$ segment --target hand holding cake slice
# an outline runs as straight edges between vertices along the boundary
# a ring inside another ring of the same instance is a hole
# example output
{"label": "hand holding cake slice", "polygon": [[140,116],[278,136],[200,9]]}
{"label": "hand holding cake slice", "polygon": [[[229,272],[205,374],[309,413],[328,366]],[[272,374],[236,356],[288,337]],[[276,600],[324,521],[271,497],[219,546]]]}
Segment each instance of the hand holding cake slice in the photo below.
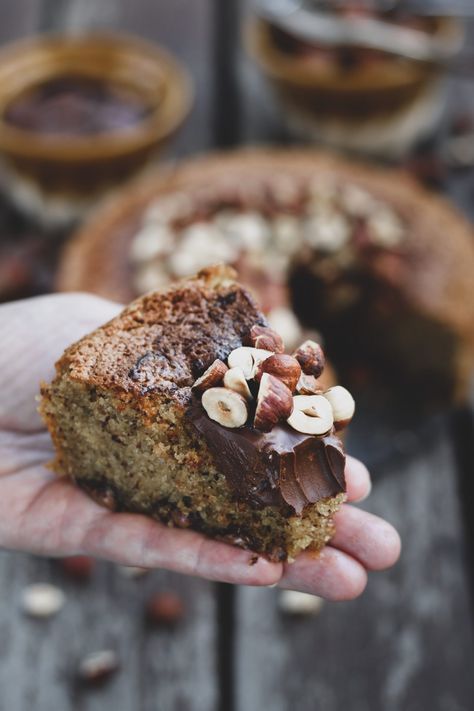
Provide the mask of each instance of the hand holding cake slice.
{"label": "hand holding cake slice", "polygon": [[301,550],[322,548],[334,532],[331,517],[345,499],[344,450],[336,432],[347,424],[353,415],[354,403],[349,393],[339,385],[328,389],[323,375],[324,355],[318,344],[308,340],[292,355],[285,354],[282,340],[267,324],[249,294],[235,282],[235,273],[227,267],[212,267],[163,291],[150,293],[132,303],[120,315],[67,349],[56,365],[56,378],[42,389],[41,410],[56,447],[55,471],[70,477],[97,500],[114,510],[144,513],[170,525],[197,530],[209,536],[248,548],[277,562],[294,558]]}

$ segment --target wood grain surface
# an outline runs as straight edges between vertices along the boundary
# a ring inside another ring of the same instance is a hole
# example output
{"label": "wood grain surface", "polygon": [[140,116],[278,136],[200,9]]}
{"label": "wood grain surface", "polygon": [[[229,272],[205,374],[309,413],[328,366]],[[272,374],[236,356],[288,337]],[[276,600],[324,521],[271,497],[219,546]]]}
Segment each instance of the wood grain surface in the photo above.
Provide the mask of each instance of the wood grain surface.
{"label": "wood grain surface", "polygon": [[[99,563],[90,582],[79,584],[66,578],[57,562],[14,553],[0,552],[0,711],[224,711],[428,711],[469,711],[474,705],[474,656],[472,600],[469,595],[472,545],[473,526],[463,528],[462,509],[467,517],[472,510],[472,484],[465,485],[472,471],[444,417],[400,447],[399,456],[388,461],[378,456],[375,464],[373,493],[366,507],[388,519],[400,529],[404,546],[401,561],[392,571],[371,576],[366,593],[356,602],[335,604],[325,603],[318,617],[284,618],[279,610],[277,589],[233,589],[158,571],[136,579],[125,578],[115,566]],[[20,0],[3,1],[0,37],[2,43],[36,31],[115,29],[137,33],[166,45],[188,67],[196,87],[194,110],[170,149],[169,156],[181,156],[204,151],[217,144],[288,140],[277,106],[248,57],[239,48],[238,17],[249,10],[249,2],[214,0]],[[59,585],[66,594],[66,605],[56,617],[43,621],[27,618],[20,608],[21,592],[27,584],[46,581]],[[175,590],[185,599],[186,615],[181,624],[173,631],[151,628],[144,616],[145,603],[154,591]],[[94,688],[78,684],[74,674],[83,655],[105,648],[116,650],[122,668],[102,687]],[[472,182],[464,179],[463,190],[453,189],[467,208],[472,200]],[[367,448],[367,432],[358,433],[357,452]],[[464,441],[472,437],[472,425],[465,420]]]}
{"label": "wood grain surface", "polygon": [[472,665],[474,649],[468,579],[466,575],[460,516],[452,450],[446,425],[426,439],[422,452],[405,460],[385,464],[387,471],[374,472],[376,479],[371,497],[364,507],[386,518],[396,525],[402,537],[403,549],[400,561],[392,571],[370,576],[366,592],[360,599],[347,603],[325,603],[320,614],[314,618],[286,619],[278,612],[276,591],[272,590],[240,590],[238,596],[237,619],[237,710],[241,711],[266,707],[276,711],[289,711],[296,702],[299,711],[341,711],[345,709],[367,711],[418,711],[422,709],[468,711],[474,698],[474,679],[467,671]]}
{"label": "wood grain surface", "polygon": [[[90,581],[79,583],[65,576],[59,563],[18,554],[0,553],[0,711],[68,711],[129,710],[182,709],[188,711],[208,711],[217,707],[218,686],[215,638],[216,603],[213,584],[164,572],[152,572],[137,578],[126,577],[116,566],[99,563]],[[42,620],[27,617],[21,608],[21,593],[27,584],[49,581],[61,588],[66,596],[66,604],[56,616]],[[77,682],[77,667],[87,654],[110,648],[118,654],[120,669],[101,688]],[[168,630],[150,625],[145,614],[147,602],[155,592],[176,592],[185,604],[185,615],[176,628]]]}

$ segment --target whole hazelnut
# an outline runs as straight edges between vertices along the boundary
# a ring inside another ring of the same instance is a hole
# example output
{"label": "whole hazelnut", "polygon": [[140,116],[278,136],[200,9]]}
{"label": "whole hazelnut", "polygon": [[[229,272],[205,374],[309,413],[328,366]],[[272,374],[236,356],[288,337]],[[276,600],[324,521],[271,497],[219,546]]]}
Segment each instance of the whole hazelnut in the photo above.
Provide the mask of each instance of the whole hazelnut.
{"label": "whole hazelnut", "polygon": [[277,353],[284,353],[284,345],[283,340],[279,334],[275,331],[272,328],[258,325],[253,325],[246,339],[245,343],[259,349],[263,349]]}
{"label": "whole hazelnut", "polygon": [[182,620],[185,612],[184,604],[181,598],[176,593],[170,592],[164,592],[153,595],[148,602],[146,610],[148,620],[156,626],[167,627],[173,627]]}
{"label": "whole hazelnut", "polygon": [[324,353],[320,345],[314,341],[310,340],[306,340],[294,353],[294,356],[300,365],[303,373],[319,378],[324,369],[325,363],[325,358]]}
{"label": "whole hazelnut", "polygon": [[257,397],[257,403],[254,421],[254,428],[264,432],[269,432],[278,422],[286,420],[291,414],[293,407],[293,399],[291,391],[288,388],[281,380],[267,373],[263,373],[261,378],[260,385]]}
{"label": "whole hazelnut", "polygon": [[285,354],[273,354],[258,365],[255,377],[256,382],[261,380],[263,374],[267,373],[277,378],[286,385],[290,392],[294,391],[301,375],[301,367],[297,360],[292,356]]}
{"label": "whole hazelnut", "polygon": [[217,358],[194,383],[192,387],[192,390],[198,393],[202,393],[209,388],[218,386],[222,384],[225,374],[228,369],[227,365],[222,361]]}
{"label": "whole hazelnut", "polygon": [[72,579],[79,581],[84,581],[89,580],[92,574],[95,563],[94,559],[88,556],[79,555],[77,556],[67,557],[60,560],[60,565],[65,574]]}

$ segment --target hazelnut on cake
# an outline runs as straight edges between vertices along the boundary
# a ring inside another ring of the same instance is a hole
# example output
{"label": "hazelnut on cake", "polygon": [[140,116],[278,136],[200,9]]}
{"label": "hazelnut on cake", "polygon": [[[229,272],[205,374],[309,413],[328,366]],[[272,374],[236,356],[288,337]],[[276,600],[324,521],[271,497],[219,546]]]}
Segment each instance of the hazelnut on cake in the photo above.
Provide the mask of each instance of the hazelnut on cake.
{"label": "hazelnut on cake", "polygon": [[325,357],[318,343],[306,341],[291,355],[285,354],[282,338],[269,327],[250,295],[235,280],[234,270],[220,266],[202,270],[196,277],[148,294],[131,303],[120,315],[68,348],[58,362],[53,382],[42,386],[41,410],[56,447],[55,472],[70,477],[96,500],[114,510],[144,513],[171,526],[196,529],[207,535],[246,547],[275,561],[291,559],[304,549],[319,550],[334,532],[331,517],[345,499],[344,450],[336,432],[347,424],[354,413],[354,402],[348,391],[339,386],[329,387],[323,371]]}

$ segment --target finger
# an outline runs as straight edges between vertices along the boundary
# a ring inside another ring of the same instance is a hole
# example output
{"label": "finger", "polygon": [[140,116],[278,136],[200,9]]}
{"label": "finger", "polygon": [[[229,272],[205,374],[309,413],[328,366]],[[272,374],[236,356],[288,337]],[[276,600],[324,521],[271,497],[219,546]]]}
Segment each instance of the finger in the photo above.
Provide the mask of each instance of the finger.
{"label": "finger", "polygon": [[369,472],[363,463],[356,459],[348,455],[346,456],[346,466],[345,473],[346,477],[347,495],[348,501],[359,502],[365,499],[369,496],[371,489],[371,481]]}
{"label": "finger", "polygon": [[391,566],[398,560],[401,548],[400,538],[397,532],[389,523],[374,515],[351,506],[344,505],[334,517],[336,529],[335,535],[331,541],[331,545],[355,558],[369,570],[382,570]]}
{"label": "finger", "polygon": [[349,600],[357,597],[364,591],[367,581],[367,573],[361,564],[343,552],[327,545],[319,554],[303,553],[299,555],[293,563],[285,564],[283,575],[278,586],[287,589],[291,589],[316,595],[334,601]]}
{"label": "finger", "polygon": [[86,554],[127,565],[152,568],[161,567],[214,580],[247,585],[272,585],[281,578],[282,564],[271,563],[249,551],[211,540],[196,532],[169,528],[141,515],[112,513],[99,506],[69,481],[55,476],[42,467],[31,467],[23,471],[21,475],[7,475],[2,478],[2,496],[0,500],[0,546],[52,556]]}
{"label": "finger", "polygon": [[282,572],[282,564],[273,563],[250,552],[230,545],[212,540],[194,531],[174,529],[158,523],[144,516],[132,514],[114,514],[108,513],[96,521],[85,535],[82,546],[84,553],[105,558],[124,565],[130,565],[148,568],[165,568],[174,571],[229,583],[251,585],[272,585],[280,579]]}

